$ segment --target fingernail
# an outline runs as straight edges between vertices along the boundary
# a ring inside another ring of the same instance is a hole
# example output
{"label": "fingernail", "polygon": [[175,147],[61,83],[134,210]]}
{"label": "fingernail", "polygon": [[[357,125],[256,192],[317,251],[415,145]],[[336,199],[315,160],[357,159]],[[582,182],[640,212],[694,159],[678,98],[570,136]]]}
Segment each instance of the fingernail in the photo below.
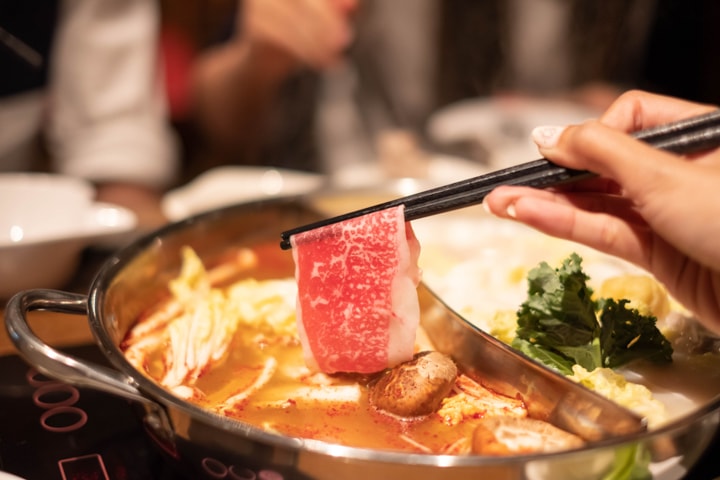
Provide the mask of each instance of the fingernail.
{"label": "fingernail", "polygon": [[487,213],[492,215],[493,213],[490,209],[489,204],[486,202],[481,203],[483,210]]}
{"label": "fingernail", "polygon": [[542,148],[552,148],[556,146],[560,136],[566,127],[562,126],[540,126],[532,129],[531,137],[538,146]]}
{"label": "fingernail", "polygon": [[[514,204],[509,204],[506,208],[505,212],[508,216],[512,218],[516,218],[516,210]],[[495,213],[491,211],[491,210],[488,203],[483,201],[482,205],[482,209],[483,208],[485,212],[491,215],[495,215]]]}

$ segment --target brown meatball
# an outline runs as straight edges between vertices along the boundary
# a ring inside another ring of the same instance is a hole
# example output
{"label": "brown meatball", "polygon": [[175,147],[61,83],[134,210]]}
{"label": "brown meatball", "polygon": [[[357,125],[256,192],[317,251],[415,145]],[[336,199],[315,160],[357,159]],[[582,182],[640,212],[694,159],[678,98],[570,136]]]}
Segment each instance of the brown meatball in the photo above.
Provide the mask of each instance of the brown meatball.
{"label": "brown meatball", "polygon": [[447,396],[454,384],[457,374],[457,368],[452,359],[438,352],[431,351],[417,353],[412,359],[384,372],[375,384],[370,387],[370,402],[380,410],[403,417],[417,417],[427,415],[437,410],[443,398]]}

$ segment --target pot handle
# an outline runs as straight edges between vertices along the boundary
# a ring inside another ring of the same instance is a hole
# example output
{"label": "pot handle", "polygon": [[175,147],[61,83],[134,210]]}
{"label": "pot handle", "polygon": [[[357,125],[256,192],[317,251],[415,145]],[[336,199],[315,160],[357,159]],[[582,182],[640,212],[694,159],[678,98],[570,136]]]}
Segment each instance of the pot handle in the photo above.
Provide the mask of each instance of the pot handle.
{"label": "pot handle", "polygon": [[8,301],[5,312],[6,328],[10,338],[22,357],[43,374],[76,386],[88,387],[139,402],[155,410],[160,406],[143,395],[132,378],[112,369],[65,354],[49,346],[34,334],[27,321],[26,313],[35,310],[46,310],[60,313],[88,315],[87,295],[44,289],[35,289],[19,292]]}

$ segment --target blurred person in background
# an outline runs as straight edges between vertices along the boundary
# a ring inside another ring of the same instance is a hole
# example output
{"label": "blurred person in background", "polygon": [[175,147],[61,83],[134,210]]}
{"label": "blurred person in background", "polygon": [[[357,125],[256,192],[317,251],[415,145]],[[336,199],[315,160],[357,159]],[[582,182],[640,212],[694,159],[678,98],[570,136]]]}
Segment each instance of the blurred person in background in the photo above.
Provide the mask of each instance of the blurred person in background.
{"label": "blurred person in background", "polygon": [[[720,45],[714,25],[720,22],[720,4],[699,0],[680,4],[669,0],[608,0],[600,3],[577,0],[299,0],[291,3],[278,0],[199,0],[195,12],[225,11],[199,44],[190,66],[187,117],[195,133],[193,174],[220,164],[270,165],[322,171],[341,157],[353,157],[348,161],[375,160],[377,140],[383,131],[398,129],[413,132],[423,141],[429,117],[443,107],[465,99],[503,97],[565,99],[602,111],[625,89],[640,88],[700,101],[712,101],[720,95],[720,69],[714,59],[713,45]],[[166,8],[177,11],[181,7],[168,4]]]}
{"label": "blurred person in background", "polygon": [[163,222],[159,200],[163,191],[174,182],[177,173],[176,140],[167,120],[159,74],[158,44],[159,12],[154,0],[29,0],[21,2],[4,2],[0,8],[0,64],[3,73],[0,78],[0,171],[51,171],[87,179],[96,185],[98,200],[119,204],[135,211],[141,227],[151,227]]}
{"label": "blurred person in background", "polygon": [[[350,44],[353,34],[351,19],[358,0],[244,0],[196,5],[195,9],[209,15],[219,11],[211,31],[191,41],[192,59],[185,72],[187,103],[185,120],[193,130],[193,138],[198,142],[199,158],[190,159],[190,177],[208,168],[221,164],[269,165],[315,171],[320,169],[312,135],[314,114],[321,72],[338,63]],[[165,4],[166,11],[177,18],[182,7]]]}

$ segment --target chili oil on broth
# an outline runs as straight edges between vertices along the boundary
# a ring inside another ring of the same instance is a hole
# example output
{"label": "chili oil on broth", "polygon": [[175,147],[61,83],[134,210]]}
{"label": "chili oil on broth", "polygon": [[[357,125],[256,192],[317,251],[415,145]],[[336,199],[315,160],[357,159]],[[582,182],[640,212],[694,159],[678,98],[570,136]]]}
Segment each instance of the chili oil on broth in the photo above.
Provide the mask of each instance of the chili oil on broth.
{"label": "chili oil on broth", "polygon": [[[453,425],[448,425],[438,413],[411,419],[404,419],[380,412],[370,404],[367,386],[375,378],[371,375],[336,374],[331,376],[310,373],[305,366],[301,347],[297,339],[258,339],[258,332],[247,329],[235,335],[229,356],[223,364],[209,371],[198,380],[196,386],[206,394],[206,398],[192,401],[205,408],[215,410],[227,398],[246,388],[253,383],[269,358],[275,359],[278,367],[267,384],[240,403],[221,412],[227,416],[282,435],[318,440],[355,447],[425,453],[469,453],[469,443],[475,426],[472,418],[466,418]],[[356,400],[330,400],[339,392],[358,391]]]}
{"label": "chili oil on broth", "polygon": [[[276,335],[265,325],[240,325],[234,332],[222,360],[209,365],[192,381],[186,381],[181,385],[163,385],[163,379],[171,367],[166,353],[169,349],[167,337],[157,334],[160,329],[170,330],[169,323],[162,327],[148,329],[151,348],[145,344],[139,351],[140,358],[132,362],[147,375],[174,393],[204,408],[275,433],[342,444],[355,447],[425,453],[469,453],[474,423],[487,411],[497,415],[498,410],[494,405],[483,411],[476,410],[451,422],[437,413],[417,418],[407,419],[380,412],[370,404],[367,387],[373,376],[312,374],[306,367],[300,342],[296,335]],[[280,250],[274,244],[271,251],[256,250],[257,257],[245,257],[237,275],[228,275],[226,263],[215,261],[205,275],[209,278],[220,279],[221,289],[230,289],[250,276],[269,277],[262,267],[267,256],[272,278],[287,271],[286,256],[274,254]],[[183,315],[181,305],[189,299],[172,298],[144,316],[130,333],[126,342],[126,355],[138,339],[133,339],[133,333],[143,330],[144,322],[157,317],[157,313],[175,308],[176,317]],[[517,400],[507,399],[514,409],[512,415],[526,414],[515,406]],[[429,345],[420,331],[418,338],[424,349]],[[259,379],[268,373],[266,380],[257,388]],[[239,265],[235,254],[226,257]],[[496,395],[501,406],[504,398]]]}

